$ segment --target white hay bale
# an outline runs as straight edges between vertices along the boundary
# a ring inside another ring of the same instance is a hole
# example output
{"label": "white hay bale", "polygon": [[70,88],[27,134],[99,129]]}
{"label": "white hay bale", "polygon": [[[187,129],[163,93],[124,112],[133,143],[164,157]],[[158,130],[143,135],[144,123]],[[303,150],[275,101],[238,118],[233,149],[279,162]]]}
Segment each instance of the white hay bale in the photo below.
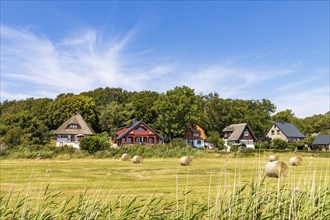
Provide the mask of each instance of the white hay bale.
{"label": "white hay bale", "polygon": [[192,165],[192,157],[186,156],[187,157],[182,157],[180,160],[181,167],[182,166],[188,166]]}
{"label": "white hay bale", "polygon": [[291,166],[297,166],[302,165],[303,160],[301,156],[295,156],[289,159],[291,160],[289,162]]}
{"label": "white hay bale", "polygon": [[267,176],[272,177],[277,177],[275,178],[283,177],[287,176],[289,171],[289,169],[285,162],[281,161],[271,161],[273,162],[268,162],[265,167],[265,169]]}
{"label": "white hay bale", "polygon": [[271,162],[276,161],[278,161],[278,156],[276,155],[270,155],[269,158],[270,163]]}
{"label": "white hay bale", "polygon": [[135,155],[132,159],[133,163],[143,163],[143,158],[141,156]]}
{"label": "white hay bale", "polygon": [[131,157],[129,154],[125,153],[121,156],[121,160],[124,161],[128,161],[132,158]]}

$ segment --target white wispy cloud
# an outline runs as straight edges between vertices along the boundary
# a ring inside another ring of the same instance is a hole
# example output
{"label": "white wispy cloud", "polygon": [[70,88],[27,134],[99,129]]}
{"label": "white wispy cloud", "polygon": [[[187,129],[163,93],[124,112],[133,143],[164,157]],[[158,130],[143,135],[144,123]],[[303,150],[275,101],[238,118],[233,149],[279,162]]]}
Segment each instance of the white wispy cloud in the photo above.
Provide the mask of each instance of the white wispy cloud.
{"label": "white wispy cloud", "polygon": [[303,89],[297,92],[282,94],[272,100],[277,106],[279,110],[289,109],[293,110],[296,116],[301,118],[314,115],[315,114],[323,114],[330,111],[330,93],[329,86],[324,86],[316,88]]}
{"label": "white wispy cloud", "polygon": [[[17,98],[17,92],[14,90],[19,90],[23,98],[29,95],[36,97],[48,96],[50,92],[43,91],[53,91],[54,95],[63,92],[70,92],[77,93],[93,89],[100,86],[121,87],[132,90],[141,90],[147,83],[146,81],[167,73],[170,69],[162,64],[150,66],[133,66],[129,63],[136,63],[139,57],[125,53],[125,49],[134,35],[134,30],[124,36],[114,36],[108,39],[104,39],[96,30],[85,30],[75,36],[67,37],[58,42],[54,42],[49,39],[31,32],[22,28],[12,28],[1,24],[1,57],[2,91],[2,99],[12,99]],[[14,80],[16,83],[16,87],[11,87],[5,86]]]}
{"label": "white wispy cloud", "polygon": [[[268,98],[278,106],[278,110],[291,109],[299,116],[305,116],[316,113],[321,113],[327,111],[329,100],[329,87],[311,86],[302,92],[298,90],[300,86],[307,86],[316,81],[324,79],[317,76],[296,82],[281,84],[281,86],[274,85],[283,78],[296,74],[303,65],[302,61],[286,64],[264,64],[263,59],[273,53],[274,50],[255,52],[250,55],[243,55],[209,64],[195,63],[187,63],[176,60],[165,59],[152,53],[149,47],[142,51],[130,50],[131,43],[137,33],[134,29],[126,34],[106,35],[98,30],[88,29],[76,33],[56,41],[27,29],[1,25],[1,100],[23,99],[29,97],[48,97],[53,98],[60,93],[78,93],[91,90],[100,87],[121,87],[127,90],[154,90],[160,92],[164,92],[177,86],[185,85],[195,89],[196,93],[203,93],[218,92],[223,98],[240,98],[251,99]],[[328,74],[329,70],[322,70],[323,75]],[[308,104],[305,100],[312,100]]]}

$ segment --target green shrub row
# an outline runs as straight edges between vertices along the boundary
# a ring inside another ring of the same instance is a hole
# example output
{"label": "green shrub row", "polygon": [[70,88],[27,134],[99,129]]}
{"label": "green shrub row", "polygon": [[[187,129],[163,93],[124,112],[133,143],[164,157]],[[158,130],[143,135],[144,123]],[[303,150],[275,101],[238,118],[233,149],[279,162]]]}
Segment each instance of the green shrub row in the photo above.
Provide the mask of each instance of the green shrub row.
{"label": "green shrub row", "polygon": [[[212,158],[232,155],[232,157],[254,157],[259,154],[279,153],[293,153],[294,149],[288,149],[284,150],[280,149],[258,149],[240,148],[229,153],[216,149],[214,150],[198,149],[188,146],[182,145],[181,146],[168,144],[164,145],[160,144],[160,145],[149,146],[141,145],[130,145],[118,148],[109,148],[105,150],[98,151],[93,154],[85,150],[78,149],[68,146],[57,147],[44,145],[30,145],[18,146],[9,150],[4,154],[0,156],[1,158],[16,159],[48,159],[57,158],[61,159],[80,158],[119,158],[126,152],[132,156],[137,155],[147,158],[178,158],[186,155],[203,158]],[[317,157],[330,158],[330,151],[303,151],[299,150],[298,152],[302,155]]]}

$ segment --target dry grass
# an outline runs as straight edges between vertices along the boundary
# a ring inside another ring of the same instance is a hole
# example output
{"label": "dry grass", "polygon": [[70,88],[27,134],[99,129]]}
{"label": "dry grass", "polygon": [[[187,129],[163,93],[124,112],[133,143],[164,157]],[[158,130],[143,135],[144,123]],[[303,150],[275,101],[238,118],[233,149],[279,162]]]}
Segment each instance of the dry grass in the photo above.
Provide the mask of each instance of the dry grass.
{"label": "dry grass", "polygon": [[[149,212],[154,212],[156,216],[165,215],[164,219],[232,219],[259,219],[263,216],[270,218],[286,219],[290,216],[295,216],[291,219],[308,218],[315,212],[321,213],[320,219],[330,214],[329,189],[330,160],[321,158],[305,158],[305,163],[301,166],[290,167],[290,172],[288,177],[278,179],[265,177],[264,167],[268,160],[268,155],[263,155],[253,158],[194,158],[193,166],[180,166],[177,158],[169,159],[145,159],[143,164],[126,163],[118,159],[33,160],[1,160],[1,193],[3,201],[9,201],[9,207],[13,207],[19,200],[20,212],[25,213],[25,208],[37,209],[36,213],[43,216],[45,210],[53,210],[54,216],[65,206],[65,213],[72,213],[79,219],[85,218],[89,219],[100,212],[104,214],[105,218],[124,219],[153,219]],[[290,154],[280,156],[285,161],[289,161]],[[0,209],[9,210],[7,206],[1,205]],[[79,210],[66,210],[71,207]],[[109,213],[110,207],[115,213]],[[7,195],[11,196],[11,201]]]}

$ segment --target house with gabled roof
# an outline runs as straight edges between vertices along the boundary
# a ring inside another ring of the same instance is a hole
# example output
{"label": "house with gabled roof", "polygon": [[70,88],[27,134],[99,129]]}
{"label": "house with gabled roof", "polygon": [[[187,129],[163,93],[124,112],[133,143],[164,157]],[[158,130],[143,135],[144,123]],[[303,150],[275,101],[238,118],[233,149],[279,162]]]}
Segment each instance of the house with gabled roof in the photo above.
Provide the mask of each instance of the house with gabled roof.
{"label": "house with gabled roof", "polygon": [[184,136],[184,137],[186,144],[190,145],[197,148],[204,148],[205,146],[205,142],[206,136],[204,131],[201,127],[197,126],[193,128],[193,127],[189,126],[187,130]]}
{"label": "house with gabled roof", "polygon": [[244,145],[248,148],[254,148],[254,143],[256,142],[256,138],[252,130],[247,123],[242,123],[240,124],[233,124],[226,127],[225,127],[222,132],[224,142],[225,140],[225,145],[231,144],[232,145]]}
{"label": "house with gabled roof", "polygon": [[53,133],[57,135],[56,144],[56,146],[70,145],[76,148],[79,148],[80,139],[86,136],[91,136],[96,135],[94,131],[91,127],[83,118],[79,113],[75,113],[73,116],[66,121],[56,130]]}
{"label": "house with gabled roof", "polygon": [[152,129],[152,128],[142,121],[133,121],[132,125],[119,128],[117,132],[116,142],[119,147],[120,145],[137,144],[152,145],[156,144],[163,143],[163,139],[161,135],[160,135]]}
{"label": "house with gabled roof", "polygon": [[315,139],[312,144],[312,147],[310,147],[314,150],[330,150],[330,134],[319,134]]}
{"label": "house with gabled roof", "polygon": [[271,140],[275,138],[278,138],[286,141],[287,142],[303,142],[305,138],[305,136],[291,123],[287,123],[282,120],[283,121],[278,122],[274,122],[273,125],[267,134],[266,137],[270,139]]}

